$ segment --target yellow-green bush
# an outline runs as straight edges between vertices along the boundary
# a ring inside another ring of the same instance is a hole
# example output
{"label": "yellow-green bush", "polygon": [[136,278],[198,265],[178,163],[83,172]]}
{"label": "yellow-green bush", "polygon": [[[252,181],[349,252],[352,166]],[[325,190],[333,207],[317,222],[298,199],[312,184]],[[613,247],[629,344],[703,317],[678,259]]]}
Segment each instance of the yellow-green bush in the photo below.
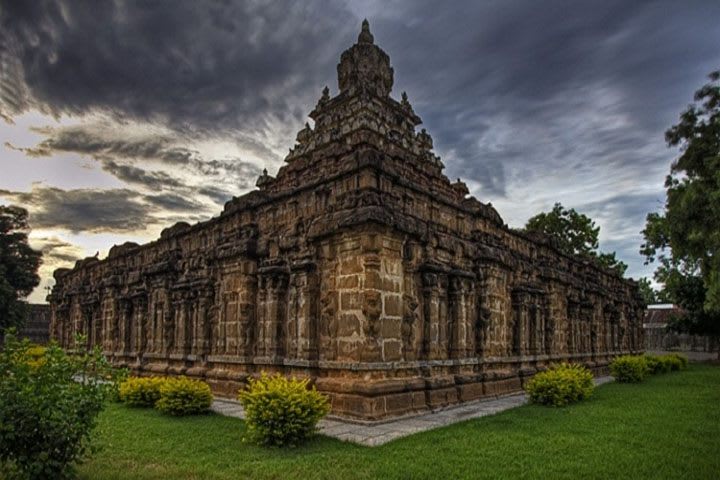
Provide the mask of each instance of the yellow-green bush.
{"label": "yellow-green bush", "polygon": [[653,374],[665,373],[671,371],[671,365],[664,356],[660,356],[649,354],[645,354],[644,357],[648,367],[648,373]]}
{"label": "yellow-green bush", "polygon": [[118,396],[120,401],[130,406],[139,407],[153,407],[160,398],[160,389],[167,379],[160,377],[129,377],[119,385]]}
{"label": "yellow-green bush", "polygon": [[614,358],[610,366],[611,375],[619,382],[624,383],[637,383],[642,381],[649,373],[649,369],[647,359],[641,355],[626,355]]}
{"label": "yellow-green bush", "polygon": [[688,360],[686,356],[678,353],[669,353],[671,354],[660,355],[660,356],[649,354],[645,354],[644,357],[648,366],[648,372],[651,374],[666,373],[672,371],[678,371],[687,368]]}
{"label": "yellow-green bush", "polygon": [[553,366],[549,369],[534,376],[526,385],[526,390],[532,403],[556,406],[563,406],[589,397],[594,389],[593,375],[588,369],[581,365],[577,364],[562,363]]}
{"label": "yellow-green bush", "polygon": [[670,364],[670,370],[679,370],[686,369],[688,366],[689,360],[688,362],[688,357],[682,354],[678,353],[673,353],[662,356],[667,358],[669,360],[665,360]]}
{"label": "yellow-green bush", "polygon": [[160,388],[160,396],[158,400],[155,404],[155,408],[164,413],[176,416],[181,416],[197,414],[207,412],[212,403],[213,397],[209,385],[203,381],[190,379],[183,377],[178,377],[174,378],[167,378]]}
{"label": "yellow-green bush", "polygon": [[24,353],[24,360],[32,369],[37,369],[43,366],[46,362],[46,358],[47,348],[39,345],[31,345]]}
{"label": "yellow-green bush", "polygon": [[317,422],[330,411],[329,399],[313,387],[308,389],[308,380],[290,379],[278,374],[271,376],[263,375],[258,379],[250,379],[247,388],[239,392],[239,399],[244,407],[249,436],[255,441],[262,444],[276,446],[295,446],[315,432]]}

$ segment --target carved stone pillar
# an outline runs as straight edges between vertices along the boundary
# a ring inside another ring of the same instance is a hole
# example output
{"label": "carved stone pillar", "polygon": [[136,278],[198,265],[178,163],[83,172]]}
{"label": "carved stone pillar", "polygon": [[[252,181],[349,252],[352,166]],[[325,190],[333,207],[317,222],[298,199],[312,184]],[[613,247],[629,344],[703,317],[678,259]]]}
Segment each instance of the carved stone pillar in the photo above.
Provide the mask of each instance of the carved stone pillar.
{"label": "carved stone pillar", "polygon": [[437,274],[433,273],[425,273],[422,275],[423,289],[423,315],[424,319],[423,346],[423,352],[425,359],[435,359],[440,357],[439,348],[439,279]]}
{"label": "carved stone pillar", "polygon": [[174,319],[174,327],[173,349],[174,353],[184,355],[188,354],[190,350],[191,327],[192,317],[192,307],[190,303],[190,299],[186,297],[186,292],[182,291],[178,291],[173,293]]}
{"label": "carved stone pillar", "polygon": [[258,356],[273,357],[280,357],[284,355],[285,346],[284,342],[286,311],[286,299],[288,283],[288,275],[284,272],[274,270],[263,274],[259,283],[261,292],[259,300],[259,311],[261,315],[259,321]]}
{"label": "carved stone pillar", "polygon": [[528,301],[526,293],[521,290],[513,290],[512,295],[513,324],[512,331],[512,354],[518,356],[522,356],[527,354],[528,332],[528,312],[527,305]]}
{"label": "carved stone pillar", "polygon": [[121,298],[119,302],[119,341],[117,345],[117,351],[124,353],[129,351],[131,343],[132,306],[130,299],[125,298]]}
{"label": "carved stone pillar", "polygon": [[260,357],[267,356],[266,348],[267,342],[266,338],[268,331],[267,327],[268,319],[268,299],[269,279],[263,275],[259,275],[258,280],[257,309],[257,333],[255,349],[255,354]]}
{"label": "carved stone pillar", "polygon": [[568,353],[573,354],[580,351],[579,338],[579,303],[568,298],[567,309]]}
{"label": "carved stone pillar", "polygon": [[317,358],[318,352],[318,281],[314,263],[304,262],[293,266],[288,296],[288,303],[286,355],[290,358],[295,358],[307,360]]}
{"label": "carved stone pillar", "polygon": [[214,291],[210,287],[206,287],[199,290],[195,303],[195,318],[193,324],[192,353],[200,357],[206,357],[209,353],[212,340],[211,321],[211,308],[214,298]]}
{"label": "carved stone pillar", "polygon": [[450,358],[465,358],[467,351],[467,337],[469,312],[471,312],[473,308],[468,308],[469,280],[464,278],[455,276],[450,278],[448,298],[449,298],[449,350]]}
{"label": "carved stone pillar", "polygon": [[134,301],[134,326],[133,330],[134,336],[132,343],[132,351],[136,353],[140,357],[146,350],[148,330],[148,301],[146,295],[143,294],[136,297]]}

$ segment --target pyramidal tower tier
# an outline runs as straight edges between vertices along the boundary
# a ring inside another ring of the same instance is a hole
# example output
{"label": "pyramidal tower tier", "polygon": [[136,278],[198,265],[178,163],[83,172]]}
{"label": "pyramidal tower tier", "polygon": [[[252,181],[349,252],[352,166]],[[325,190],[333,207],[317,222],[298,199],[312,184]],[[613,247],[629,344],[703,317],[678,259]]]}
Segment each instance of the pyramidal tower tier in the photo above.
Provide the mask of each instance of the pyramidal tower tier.
{"label": "pyramidal tower tier", "polygon": [[447,179],[432,140],[403,92],[399,101],[391,96],[394,72],[388,55],[377,45],[365,20],[356,44],[342,53],[338,67],[338,95],[332,96],[326,86],[309,116],[314,122],[301,129],[276,177],[264,172],[257,181],[257,189],[227,202],[220,216],[194,225],[179,223],[163,231],[159,239],[144,245],[128,243],[113,247],[106,259],[88,258],[55,273],[56,284],[48,298],[52,309],[51,334],[68,349],[76,333],[86,333],[88,346],[100,345],[110,360],[139,374],[184,375],[205,379],[219,395],[233,396],[249,377],[267,371],[312,378],[317,387],[331,397],[334,414],[373,421],[520,390],[528,376],[556,361],[582,362],[600,374],[614,356],[641,350],[643,305],[635,283],[578,258],[561,254],[547,239],[510,230],[493,207],[470,196],[465,183]]}

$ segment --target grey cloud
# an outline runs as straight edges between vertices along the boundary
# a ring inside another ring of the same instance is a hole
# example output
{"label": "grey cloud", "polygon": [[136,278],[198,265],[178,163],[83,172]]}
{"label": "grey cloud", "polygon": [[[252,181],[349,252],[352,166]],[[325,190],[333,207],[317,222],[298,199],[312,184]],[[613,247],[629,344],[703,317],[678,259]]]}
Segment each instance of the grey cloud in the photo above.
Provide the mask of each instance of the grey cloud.
{"label": "grey cloud", "polygon": [[88,189],[65,190],[57,188],[34,185],[31,192],[17,192],[0,190],[0,195],[29,208],[31,228],[57,228],[66,229],[72,232],[115,232],[144,230],[146,226],[155,220],[152,216],[153,208],[142,201],[142,197],[139,193],[126,189],[102,190]]}
{"label": "grey cloud", "polygon": [[191,212],[204,209],[204,206],[193,200],[173,194],[161,194],[159,195],[149,195],[145,197],[145,200],[151,204],[161,208],[167,211],[176,212]]}
{"label": "grey cloud", "polygon": [[188,218],[199,219],[198,212],[203,210],[198,203],[172,195],[145,195],[129,189],[79,189],[67,190],[35,184],[30,192],[21,192],[0,190],[0,196],[29,209],[31,228],[62,229],[74,232],[89,232],[93,233],[110,232],[114,233],[144,231],[150,226],[168,224],[177,219],[177,213],[184,212]]}
{"label": "grey cloud", "polygon": [[[254,164],[238,158],[204,159],[199,152],[177,145],[183,138],[169,135],[143,138],[124,138],[116,132],[107,133],[117,126],[110,124],[89,124],[76,126],[57,128],[33,128],[35,132],[47,136],[38,145],[31,147],[18,147],[6,142],[7,147],[21,151],[32,157],[50,157],[58,153],[73,153],[90,156],[99,162],[102,169],[128,184],[145,187],[150,190],[169,190],[189,197],[195,188],[180,174],[179,169],[188,174],[195,174],[195,180],[203,184],[219,180],[233,184],[235,194],[252,187],[261,172],[260,168]],[[150,170],[143,166],[153,163],[170,171]],[[209,195],[212,200],[218,196]]]}
{"label": "grey cloud", "polygon": [[231,193],[226,190],[220,188],[212,187],[205,187],[198,190],[198,193],[205,196],[209,198],[217,204],[222,205],[233,197]]}
{"label": "grey cloud", "polygon": [[[23,148],[13,147],[31,156],[49,156],[57,152],[70,152],[89,155],[95,157],[105,157],[109,156],[130,159],[149,160],[172,165],[184,165],[197,161],[198,152],[189,149],[171,145],[176,139],[165,136],[155,136],[150,138],[134,139],[122,139],[110,138],[105,134],[100,133],[98,126],[78,126],[59,128],[34,128],[33,131],[48,136],[35,147]],[[105,130],[113,127],[111,125],[104,125]]]}
{"label": "grey cloud", "polygon": [[53,236],[54,237],[48,237],[32,238],[31,241],[33,248],[38,249],[43,253],[43,264],[53,266],[60,264],[72,263],[84,257],[83,253],[81,248],[71,243]]}
{"label": "grey cloud", "polygon": [[102,168],[121,180],[131,184],[141,185],[154,190],[159,190],[169,187],[183,187],[183,183],[163,172],[149,172],[144,169],[130,165],[119,165],[114,161],[109,159],[102,162]]}

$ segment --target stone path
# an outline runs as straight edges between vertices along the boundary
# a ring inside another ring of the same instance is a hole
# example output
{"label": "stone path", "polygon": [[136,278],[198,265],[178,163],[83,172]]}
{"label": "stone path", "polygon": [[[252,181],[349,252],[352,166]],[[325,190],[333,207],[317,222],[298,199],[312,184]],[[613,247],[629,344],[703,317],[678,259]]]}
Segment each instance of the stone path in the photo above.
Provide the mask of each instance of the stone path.
{"label": "stone path", "polygon": [[[319,422],[319,432],[328,436],[366,446],[377,446],[413,434],[453,424],[458,422],[495,414],[527,403],[527,396],[523,393],[471,402],[433,412],[402,418],[381,423],[367,424],[353,423],[336,419],[324,419]],[[214,412],[224,415],[240,418],[244,418],[243,408],[237,401],[221,399],[216,399],[211,408]],[[595,378],[596,386],[613,381],[612,376]]]}

